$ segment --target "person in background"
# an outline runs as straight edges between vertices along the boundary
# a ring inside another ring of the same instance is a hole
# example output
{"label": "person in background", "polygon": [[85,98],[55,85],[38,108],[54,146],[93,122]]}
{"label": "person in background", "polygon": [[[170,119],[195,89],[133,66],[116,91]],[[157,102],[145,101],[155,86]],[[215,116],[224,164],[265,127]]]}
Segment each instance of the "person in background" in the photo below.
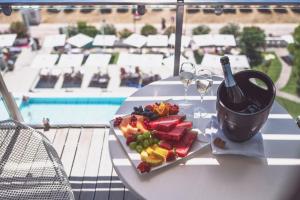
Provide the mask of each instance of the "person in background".
{"label": "person in background", "polygon": [[161,28],[163,31],[166,27],[166,22],[165,18],[162,18],[161,23]]}
{"label": "person in background", "polygon": [[49,131],[50,129],[50,122],[49,118],[43,118],[43,121],[44,131]]}
{"label": "person in background", "polygon": [[120,70],[120,79],[122,80],[128,77],[128,73],[126,72],[125,68],[121,67]]}
{"label": "person in background", "polygon": [[128,83],[129,74],[126,72],[125,68],[121,67],[120,70],[120,79],[121,81],[120,86],[126,86]]}
{"label": "person in background", "polygon": [[22,97],[22,102],[24,103],[28,103],[30,97],[25,95]]}
{"label": "person in background", "polygon": [[135,69],[134,78],[136,78],[138,86],[139,88],[141,86],[142,82],[142,74],[138,65],[137,67],[136,65]]}

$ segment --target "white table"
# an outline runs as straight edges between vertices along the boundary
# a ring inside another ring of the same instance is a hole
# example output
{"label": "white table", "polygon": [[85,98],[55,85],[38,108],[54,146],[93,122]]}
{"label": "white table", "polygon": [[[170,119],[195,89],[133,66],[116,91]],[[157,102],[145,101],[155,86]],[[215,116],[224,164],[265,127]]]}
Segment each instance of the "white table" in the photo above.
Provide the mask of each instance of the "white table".
{"label": "white table", "polygon": [[[184,163],[170,167],[144,175],[139,175],[131,164],[127,156],[119,143],[111,132],[109,142],[109,148],[112,161],[115,170],[125,185],[139,198],[152,200],[162,199],[166,200],[193,199],[214,199],[231,200],[235,199],[244,200],[259,200],[288,199],[287,195],[296,190],[295,186],[299,185],[300,164],[300,130],[285,109],[275,102],[268,119],[262,130],[264,141],[264,146],[266,157],[265,159],[250,158],[239,156],[214,156],[211,152],[211,148],[209,147],[196,154],[195,157]],[[143,105],[157,101],[170,98],[177,99],[182,99],[184,88],[177,77],[156,82],[139,90],[126,100],[117,113],[121,115],[131,113],[134,106]],[[218,85],[222,79],[216,77],[213,87],[213,91],[209,96],[205,98],[204,105],[209,112],[215,113],[215,97]],[[191,85],[188,91],[188,99],[194,104],[198,104],[200,100],[199,94],[196,92],[195,85]],[[209,119],[205,119],[203,123],[207,123]]]}

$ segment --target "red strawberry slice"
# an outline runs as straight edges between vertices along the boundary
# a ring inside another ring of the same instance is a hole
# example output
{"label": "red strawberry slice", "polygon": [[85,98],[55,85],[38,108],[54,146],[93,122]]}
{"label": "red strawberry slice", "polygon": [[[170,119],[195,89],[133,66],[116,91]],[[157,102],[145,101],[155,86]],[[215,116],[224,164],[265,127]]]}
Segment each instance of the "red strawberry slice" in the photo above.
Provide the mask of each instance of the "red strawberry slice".
{"label": "red strawberry slice", "polygon": [[176,125],[176,127],[183,127],[189,129],[191,129],[193,127],[193,123],[189,121],[184,121]]}
{"label": "red strawberry slice", "polygon": [[170,150],[174,147],[172,147],[172,143],[168,141],[164,140],[162,140],[159,142],[159,146],[166,149]]}
{"label": "red strawberry slice", "polygon": [[150,172],[151,168],[151,167],[148,163],[144,162],[143,162],[139,163],[139,165],[137,167],[137,168],[141,173]]}
{"label": "red strawberry slice", "polygon": [[174,144],[174,148],[176,149],[176,152],[179,157],[186,157],[188,153],[188,152],[191,147],[193,143],[196,139],[198,134],[192,131],[188,131],[178,143]]}
{"label": "red strawberry slice", "polygon": [[166,132],[172,130],[177,124],[185,119],[185,116],[179,115],[169,115],[171,116],[162,117],[156,120],[150,122],[150,126],[152,130],[164,131]]}
{"label": "red strawberry slice", "polygon": [[176,159],[176,155],[173,150],[170,150],[167,155],[166,160],[168,162],[172,161]]}

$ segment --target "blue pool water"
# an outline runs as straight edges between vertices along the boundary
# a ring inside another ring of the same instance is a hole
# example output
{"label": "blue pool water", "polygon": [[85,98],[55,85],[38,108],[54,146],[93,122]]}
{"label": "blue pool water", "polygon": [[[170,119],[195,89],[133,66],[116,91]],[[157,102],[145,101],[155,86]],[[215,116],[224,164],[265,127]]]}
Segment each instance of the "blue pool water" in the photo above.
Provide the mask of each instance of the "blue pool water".
{"label": "blue pool water", "polygon": [[107,124],[111,120],[118,109],[125,99],[126,98],[106,97],[98,97],[96,98],[30,98],[28,102],[24,103],[25,102],[19,103],[20,110],[25,122],[29,124],[41,124],[44,117],[45,118],[50,118],[50,124]]}

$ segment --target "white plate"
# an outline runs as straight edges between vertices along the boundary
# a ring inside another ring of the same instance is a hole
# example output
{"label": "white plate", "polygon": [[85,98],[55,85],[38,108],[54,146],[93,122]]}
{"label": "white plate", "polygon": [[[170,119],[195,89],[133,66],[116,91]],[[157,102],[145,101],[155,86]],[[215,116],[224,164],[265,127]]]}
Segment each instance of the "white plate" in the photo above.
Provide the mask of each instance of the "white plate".
{"label": "white plate", "polygon": [[[130,149],[128,145],[127,147],[126,140],[122,132],[118,127],[114,127],[113,124],[114,120],[111,120],[110,122],[110,126],[113,127],[113,132],[123,148],[127,155],[128,155],[129,159],[139,174],[143,174],[137,169],[137,167],[141,161],[140,154],[135,151]],[[149,172],[155,171],[162,168],[173,165],[174,164],[184,159],[185,160],[187,159],[197,152],[209,145],[210,143],[203,142],[196,139],[193,144],[187,156],[183,158],[179,157],[175,160],[170,162],[165,162],[159,166],[151,167],[151,171]]]}

